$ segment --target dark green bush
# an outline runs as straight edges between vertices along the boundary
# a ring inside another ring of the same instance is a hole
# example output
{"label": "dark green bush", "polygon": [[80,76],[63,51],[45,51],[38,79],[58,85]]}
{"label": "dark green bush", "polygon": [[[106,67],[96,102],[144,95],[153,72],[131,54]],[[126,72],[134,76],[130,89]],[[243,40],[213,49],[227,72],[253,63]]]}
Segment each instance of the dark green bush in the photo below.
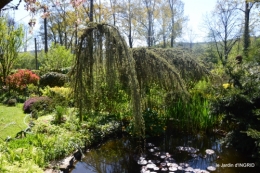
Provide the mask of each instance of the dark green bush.
{"label": "dark green bush", "polygon": [[7,105],[10,106],[16,106],[17,100],[15,99],[10,99],[7,101]]}
{"label": "dark green bush", "polygon": [[260,112],[259,114],[260,106],[260,88],[259,67],[259,63],[250,63],[246,64],[242,64],[229,67],[230,73],[230,80],[234,86],[224,89],[222,88],[216,89],[217,96],[213,103],[213,113],[218,114],[223,114],[222,127],[231,134],[225,138],[227,144],[237,148],[237,149],[253,156],[256,158],[258,163],[260,163],[260,147],[259,143],[260,139]]}
{"label": "dark green bush", "polygon": [[71,69],[71,67],[68,67],[60,69],[56,70],[53,70],[53,72],[55,72],[63,74],[67,74]]}
{"label": "dark green bush", "polygon": [[165,120],[163,117],[159,116],[157,112],[148,108],[143,113],[143,117],[145,121],[145,133],[147,137],[158,136],[162,134],[166,129]]}
{"label": "dark green bush", "polygon": [[40,77],[40,86],[43,87],[48,86],[53,87],[57,86],[59,87],[64,86],[64,85],[66,82],[67,78],[65,74],[63,74],[55,72],[51,72],[47,73]]}

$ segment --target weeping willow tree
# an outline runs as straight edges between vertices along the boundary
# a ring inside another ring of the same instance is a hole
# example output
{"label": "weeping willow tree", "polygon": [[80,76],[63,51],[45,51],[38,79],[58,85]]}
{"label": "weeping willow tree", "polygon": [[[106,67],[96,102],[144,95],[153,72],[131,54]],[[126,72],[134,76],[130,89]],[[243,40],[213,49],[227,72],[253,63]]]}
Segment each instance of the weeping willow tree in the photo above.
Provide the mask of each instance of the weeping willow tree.
{"label": "weeping willow tree", "polygon": [[186,84],[188,80],[198,80],[208,72],[202,67],[183,50],[163,49],[142,48],[134,49],[129,49],[125,41],[116,27],[105,24],[90,23],[83,33],[77,48],[76,55],[75,65],[71,73],[71,78],[74,96],[76,104],[79,110],[79,116],[81,121],[85,112],[100,111],[100,104],[108,104],[108,111],[112,111],[113,105],[111,100],[116,100],[117,93],[122,90],[129,95],[128,103],[131,103],[131,109],[134,121],[134,133],[140,137],[144,137],[145,130],[144,121],[142,114],[142,108],[145,104],[145,96],[144,91],[149,85],[156,84],[166,91],[182,91],[187,94]]}
{"label": "weeping willow tree", "polygon": [[[80,121],[82,121],[84,111],[89,112],[98,108],[103,100],[102,99],[102,94],[106,95],[108,99],[113,99],[116,93],[122,84],[127,82],[130,97],[130,101],[132,105],[132,114],[134,115],[135,131],[138,136],[144,136],[144,121],[141,112],[141,103],[139,90],[134,65],[135,65],[132,53],[128,48],[126,42],[115,27],[105,24],[90,23],[80,39],[77,51],[75,65],[71,73],[71,77],[73,86],[73,91],[76,104],[79,109],[79,113]],[[126,74],[127,81],[122,76],[121,74]]]}
{"label": "weeping willow tree", "polygon": [[184,49],[177,48],[173,49],[149,48],[137,48],[133,50],[133,56],[135,60],[136,64],[137,77],[140,84],[145,83],[143,84],[148,84],[152,82],[156,82],[160,84],[160,85],[168,90],[173,90],[171,89],[177,90],[186,91],[186,87],[193,87],[189,86],[198,81],[203,77],[210,74],[208,70],[204,67],[199,64],[192,56],[189,52]]}
{"label": "weeping willow tree", "polygon": [[[150,89],[151,84],[156,84],[167,93],[164,97],[170,101],[177,97],[189,98],[188,89],[193,87],[195,83],[199,81],[202,77],[211,75],[210,74],[207,69],[199,64],[192,56],[189,52],[183,49],[179,49],[177,48],[173,49],[147,48],[137,48],[133,50],[133,56],[135,60],[137,77],[140,89],[143,102],[143,105],[146,105],[146,107],[153,107],[156,105],[149,103],[145,103],[146,99],[144,98],[147,96],[146,91]],[[164,103],[165,106],[168,103]],[[170,95],[170,100],[168,99]]]}

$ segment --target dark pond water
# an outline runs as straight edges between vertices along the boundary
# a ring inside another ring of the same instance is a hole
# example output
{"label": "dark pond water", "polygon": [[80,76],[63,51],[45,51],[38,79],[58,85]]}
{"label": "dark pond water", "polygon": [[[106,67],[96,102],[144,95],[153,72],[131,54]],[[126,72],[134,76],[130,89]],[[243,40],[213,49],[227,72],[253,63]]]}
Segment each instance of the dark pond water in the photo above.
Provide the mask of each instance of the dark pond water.
{"label": "dark pond water", "polygon": [[[209,137],[197,135],[198,136],[184,136],[178,137],[174,135],[162,138],[155,138],[145,141],[153,144],[160,149],[153,151],[148,149],[154,149],[154,147],[148,147],[144,153],[143,157],[148,161],[149,160],[153,161],[156,166],[160,168],[158,172],[172,172],[170,171],[161,171],[164,166],[161,162],[165,162],[166,159],[159,158],[161,155],[165,155],[167,152],[167,157],[174,158],[169,160],[183,167],[183,170],[177,170],[176,173],[187,172],[187,167],[191,167],[201,173],[209,166],[217,167],[215,172],[220,173],[259,173],[260,169],[254,166],[253,161],[247,158],[235,150],[228,148],[221,144],[219,138],[215,137]],[[156,171],[152,169],[145,169],[145,167],[137,164],[138,160],[140,161],[140,155],[136,153],[139,149],[133,141],[131,142],[129,139],[124,138],[120,139],[116,139],[108,141],[99,148],[91,151],[85,154],[85,157],[82,162],[78,162],[75,167],[70,173],[140,173],[143,167],[143,172],[151,173]],[[206,149],[210,149],[214,150],[214,154],[210,155],[206,154]],[[189,172],[196,172],[194,169]]]}

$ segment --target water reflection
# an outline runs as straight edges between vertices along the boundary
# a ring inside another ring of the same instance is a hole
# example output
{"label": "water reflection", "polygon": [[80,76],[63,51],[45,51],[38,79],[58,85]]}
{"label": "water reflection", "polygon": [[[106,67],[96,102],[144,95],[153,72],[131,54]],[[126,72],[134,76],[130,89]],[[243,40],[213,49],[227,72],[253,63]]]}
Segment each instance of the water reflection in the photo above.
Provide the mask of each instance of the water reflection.
{"label": "water reflection", "polygon": [[[235,163],[252,163],[252,160],[250,160],[233,149],[227,149],[222,145],[218,138],[214,137],[204,137],[199,135],[193,136],[188,136],[190,135],[179,137],[171,135],[161,138],[155,138],[147,140],[148,143],[151,143],[160,148],[160,152],[166,152],[171,154],[177,164],[186,163],[194,169],[201,169],[206,170],[208,166],[213,166],[218,168],[213,172],[222,173],[240,173],[257,172],[257,168],[235,168]],[[71,173],[139,173],[142,167],[143,166],[138,165],[137,162],[139,155],[135,152],[137,148],[134,144],[134,142],[130,142],[130,140],[124,138],[109,141],[103,145],[98,149],[93,150],[87,153],[83,161],[77,163],[75,168]],[[191,147],[199,149],[195,156],[190,153],[181,151],[177,148],[178,146],[187,147]],[[153,154],[147,150],[145,154],[147,160],[151,160],[155,159]],[[212,154],[212,157],[206,154],[206,149],[212,149],[215,151],[214,156]],[[178,171],[181,172],[186,172],[184,171]]]}
{"label": "water reflection", "polygon": [[116,139],[118,140],[113,140],[109,141],[103,145],[98,149],[88,152],[83,161],[85,162],[79,162],[77,163],[75,169],[71,172],[74,173],[80,173],[84,172],[89,173],[135,173],[133,172],[139,173],[140,169],[137,165],[135,160],[133,159],[134,157],[134,153],[133,148],[129,140],[125,139]]}

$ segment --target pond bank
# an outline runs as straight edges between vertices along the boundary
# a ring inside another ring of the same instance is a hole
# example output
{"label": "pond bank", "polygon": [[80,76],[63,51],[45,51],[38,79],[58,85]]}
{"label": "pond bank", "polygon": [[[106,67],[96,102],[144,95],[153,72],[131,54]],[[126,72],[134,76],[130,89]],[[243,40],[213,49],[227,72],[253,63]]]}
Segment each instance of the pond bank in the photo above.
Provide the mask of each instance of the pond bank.
{"label": "pond bank", "polygon": [[58,160],[51,161],[49,165],[44,171],[44,173],[59,173],[59,171],[63,171],[64,173],[69,172],[74,168],[78,161],[80,161],[80,160],[75,158],[77,154],[81,153],[83,154],[82,159],[84,159],[85,155],[92,150],[98,149],[99,147],[108,141],[112,139],[122,138],[124,135],[128,135],[124,133],[123,133],[119,127],[117,130],[113,130],[113,133],[98,139],[102,139],[98,141],[96,141],[90,145],[86,145],[81,147],[81,149],[78,149],[76,150],[71,154],[62,159]]}

